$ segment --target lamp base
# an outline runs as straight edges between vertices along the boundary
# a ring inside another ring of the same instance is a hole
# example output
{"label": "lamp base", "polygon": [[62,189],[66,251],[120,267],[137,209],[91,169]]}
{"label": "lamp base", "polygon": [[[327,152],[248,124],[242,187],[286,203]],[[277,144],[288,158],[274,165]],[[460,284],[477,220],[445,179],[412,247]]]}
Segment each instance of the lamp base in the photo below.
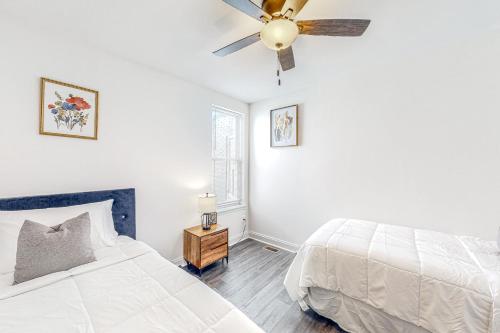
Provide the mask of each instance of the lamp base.
{"label": "lamp base", "polygon": [[203,213],[201,217],[201,225],[203,230],[210,230],[211,228],[210,218],[210,214],[208,213]]}

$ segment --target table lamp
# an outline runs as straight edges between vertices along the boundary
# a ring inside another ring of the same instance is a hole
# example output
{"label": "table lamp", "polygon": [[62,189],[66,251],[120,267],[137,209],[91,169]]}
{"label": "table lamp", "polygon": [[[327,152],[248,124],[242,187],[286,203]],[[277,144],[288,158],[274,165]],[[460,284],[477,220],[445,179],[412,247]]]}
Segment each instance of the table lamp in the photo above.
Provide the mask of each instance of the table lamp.
{"label": "table lamp", "polygon": [[199,212],[201,213],[201,225],[203,230],[209,230],[212,224],[216,224],[216,196],[213,194],[206,193],[199,196],[198,204],[199,208]]}

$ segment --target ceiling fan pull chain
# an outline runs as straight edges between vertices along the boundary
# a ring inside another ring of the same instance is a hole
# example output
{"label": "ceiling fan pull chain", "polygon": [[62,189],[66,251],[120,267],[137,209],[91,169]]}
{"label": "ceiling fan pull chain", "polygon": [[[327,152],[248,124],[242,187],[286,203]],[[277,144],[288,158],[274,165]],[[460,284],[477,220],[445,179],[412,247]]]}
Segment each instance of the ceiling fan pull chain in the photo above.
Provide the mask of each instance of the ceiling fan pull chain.
{"label": "ceiling fan pull chain", "polygon": [[279,57],[277,57],[277,68],[276,73],[278,82],[278,86],[281,86],[280,70],[280,66]]}

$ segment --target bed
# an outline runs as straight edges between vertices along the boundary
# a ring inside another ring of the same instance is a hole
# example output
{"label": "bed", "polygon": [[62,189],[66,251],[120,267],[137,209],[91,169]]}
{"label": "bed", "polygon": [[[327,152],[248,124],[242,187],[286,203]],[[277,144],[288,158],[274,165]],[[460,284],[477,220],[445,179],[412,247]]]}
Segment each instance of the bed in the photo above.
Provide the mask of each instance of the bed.
{"label": "bed", "polygon": [[20,210],[68,206],[114,199],[112,211],[115,228],[119,235],[115,245],[103,248],[95,252],[96,261],[67,270],[47,275],[12,286],[12,276],[8,274],[0,275],[0,332],[38,332],[87,332],[91,333],[108,332],[208,332],[212,333],[235,332],[263,332],[250,319],[202,282],[166,260],[146,244],[135,240],[135,189],[117,190],[7,199],[0,199],[0,210]]}
{"label": "bed", "polygon": [[303,309],[311,308],[318,313],[335,321],[345,330],[351,332],[396,332],[413,333],[436,332],[468,332],[487,333],[500,332],[500,258],[496,243],[472,237],[456,236],[438,232],[350,219],[335,219],[325,224],[312,235],[299,250],[286,276],[285,286],[291,298],[299,302]]}

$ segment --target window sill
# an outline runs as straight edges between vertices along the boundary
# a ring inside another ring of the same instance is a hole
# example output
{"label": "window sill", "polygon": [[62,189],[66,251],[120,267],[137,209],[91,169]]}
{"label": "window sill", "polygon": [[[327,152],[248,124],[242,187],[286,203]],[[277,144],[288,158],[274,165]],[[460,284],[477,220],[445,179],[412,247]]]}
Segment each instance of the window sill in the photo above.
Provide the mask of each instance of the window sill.
{"label": "window sill", "polygon": [[223,214],[238,210],[246,209],[247,207],[247,205],[245,204],[242,204],[238,205],[230,206],[228,207],[218,208],[217,211],[218,214]]}

